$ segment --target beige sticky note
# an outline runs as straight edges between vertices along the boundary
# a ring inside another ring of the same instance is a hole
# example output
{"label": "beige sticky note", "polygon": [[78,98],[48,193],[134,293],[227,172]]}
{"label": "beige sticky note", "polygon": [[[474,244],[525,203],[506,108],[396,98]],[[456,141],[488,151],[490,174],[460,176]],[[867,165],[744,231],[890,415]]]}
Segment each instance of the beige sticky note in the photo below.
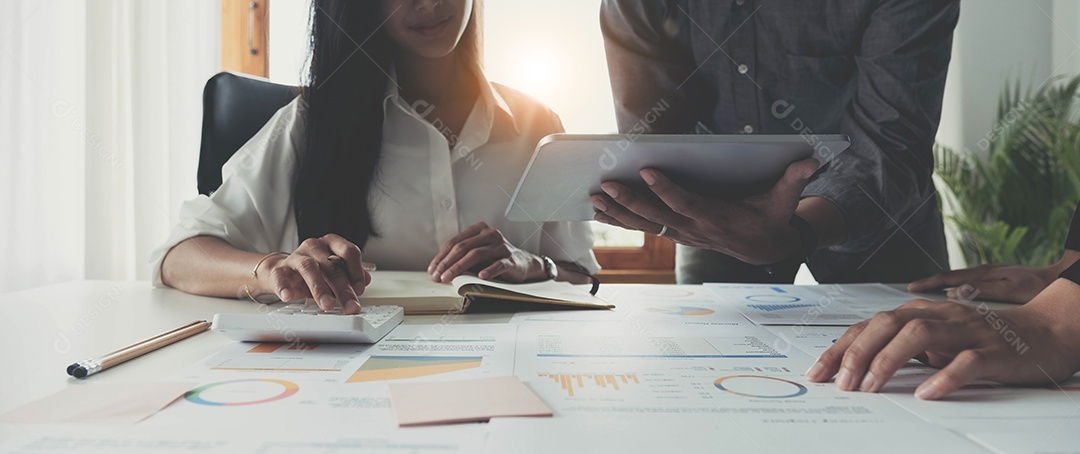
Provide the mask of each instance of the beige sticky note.
{"label": "beige sticky note", "polygon": [[0,416],[0,421],[10,423],[135,423],[152,415],[167,406],[193,388],[198,383],[169,383],[97,384],[71,385],[52,395],[24,405]]}
{"label": "beige sticky note", "polygon": [[429,383],[401,383],[389,385],[391,404],[399,426],[485,421],[493,417],[516,416],[552,416],[552,411],[516,376]]}

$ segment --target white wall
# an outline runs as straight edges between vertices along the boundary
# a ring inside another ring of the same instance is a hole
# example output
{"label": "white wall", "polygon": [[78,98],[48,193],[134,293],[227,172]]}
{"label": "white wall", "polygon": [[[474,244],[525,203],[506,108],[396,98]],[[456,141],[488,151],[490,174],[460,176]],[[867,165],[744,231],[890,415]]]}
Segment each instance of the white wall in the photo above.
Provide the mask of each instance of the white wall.
{"label": "white wall", "polygon": [[290,85],[299,85],[303,74],[306,69],[305,63],[308,50],[308,21],[310,5],[310,0],[275,0],[271,3],[269,23],[269,76],[270,80],[278,83]]}
{"label": "white wall", "polygon": [[[978,144],[992,128],[996,117],[999,97],[1007,81],[1014,82],[1019,78],[1022,87],[1036,87],[1059,75],[1071,75],[1080,72],[1080,15],[1080,3],[1073,0],[969,0],[961,3],[961,17],[954,36],[954,46],[945,93],[941,123],[937,137],[938,143],[957,149],[968,149],[981,155],[986,153]],[[954,268],[965,266],[962,254],[950,237],[950,262]]]}
{"label": "white wall", "polygon": [[1056,76],[1080,73],[1080,2],[1073,0],[980,0],[963,2],[961,8],[961,18],[956,31],[941,124],[937,138],[941,144],[956,148],[966,147],[975,152],[982,152],[977,143],[991,128],[995,119],[998,99],[1007,81],[1021,80],[1021,87],[1036,87]]}

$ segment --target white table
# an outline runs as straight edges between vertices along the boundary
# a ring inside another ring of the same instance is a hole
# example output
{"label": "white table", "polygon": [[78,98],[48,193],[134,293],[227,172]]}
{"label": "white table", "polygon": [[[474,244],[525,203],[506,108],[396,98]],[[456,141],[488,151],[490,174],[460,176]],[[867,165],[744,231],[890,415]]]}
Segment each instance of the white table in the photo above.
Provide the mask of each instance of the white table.
{"label": "white table", "polygon": [[[211,320],[215,313],[255,313],[257,304],[244,300],[201,297],[170,289],[154,288],[146,281],[76,281],[0,295],[0,312],[2,319],[0,333],[0,359],[4,372],[0,377],[0,413],[56,392],[65,386],[109,381],[118,382],[148,381],[170,376],[190,364],[233,342],[225,337],[212,334],[202,334],[83,380],[72,379],[65,372],[66,367],[75,362],[97,356],[196,320]],[[506,323],[512,314],[463,314],[445,319],[445,323]],[[441,316],[408,316],[404,323],[411,324],[441,323]]]}
{"label": "white table", "polygon": [[[212,334],[202,334],[84,380],[69,378],[64,371],[69,364],[104,353],[196,320],[209,320],[218,312],[255,312],[258,305],[249,301],[200,297],[169,289],[153,289],[148,282],[77,281],[2,295],[0,341],[0,363],[4,369],[0,376],[0,413],[54,393],[68,386],[79,386],[92,383],[121,383],[163,380],[231,343],[229,339]],[[445,318],[437,316],[407,317],[406,324],[461,323],[507,323],[511,314],[477,314]],[[15,428],[0,426],[0,443],[16,435]],[[991,305],[997,309],[1008,305]]]}

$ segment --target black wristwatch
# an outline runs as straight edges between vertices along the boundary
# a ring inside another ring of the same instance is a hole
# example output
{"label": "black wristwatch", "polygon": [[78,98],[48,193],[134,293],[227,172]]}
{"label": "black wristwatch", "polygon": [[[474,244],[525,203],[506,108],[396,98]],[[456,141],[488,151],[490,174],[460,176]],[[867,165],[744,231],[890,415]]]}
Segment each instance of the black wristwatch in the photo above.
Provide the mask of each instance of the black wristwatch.
{"label": "black wristwatch", "polygon": [[541,260],[543,261],[545,274],[548,280],[555,280],[558,276],[558,268],[556,263],[550,257],[544,256],[540,256]]}

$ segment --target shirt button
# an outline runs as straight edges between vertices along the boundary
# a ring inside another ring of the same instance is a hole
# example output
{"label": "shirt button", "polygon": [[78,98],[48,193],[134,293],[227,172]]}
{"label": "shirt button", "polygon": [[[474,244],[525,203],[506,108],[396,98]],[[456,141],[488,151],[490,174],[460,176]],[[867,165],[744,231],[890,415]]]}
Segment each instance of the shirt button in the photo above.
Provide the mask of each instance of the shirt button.
{"label": "shirt button", "polygon": [[736,0],[735,3],[738,6],[742,6],[745,4],[745,0]]}
{"label": "shirt button", "polygon": [[443,199],[441,202],[441,206],[445,209],[450,209],[453,205],[451,200],[447,199]]}
{"label": "shirt button", "polygon": [[751,125],[748,124],[743,127],[743,132],[747,134],[749,134],[753,133],[754,129]]}
{"label": "shirt button", "polygon": [[740,64],[737,68],[739,74],[746,74],[749,70],[748,66],[744,64]]}

